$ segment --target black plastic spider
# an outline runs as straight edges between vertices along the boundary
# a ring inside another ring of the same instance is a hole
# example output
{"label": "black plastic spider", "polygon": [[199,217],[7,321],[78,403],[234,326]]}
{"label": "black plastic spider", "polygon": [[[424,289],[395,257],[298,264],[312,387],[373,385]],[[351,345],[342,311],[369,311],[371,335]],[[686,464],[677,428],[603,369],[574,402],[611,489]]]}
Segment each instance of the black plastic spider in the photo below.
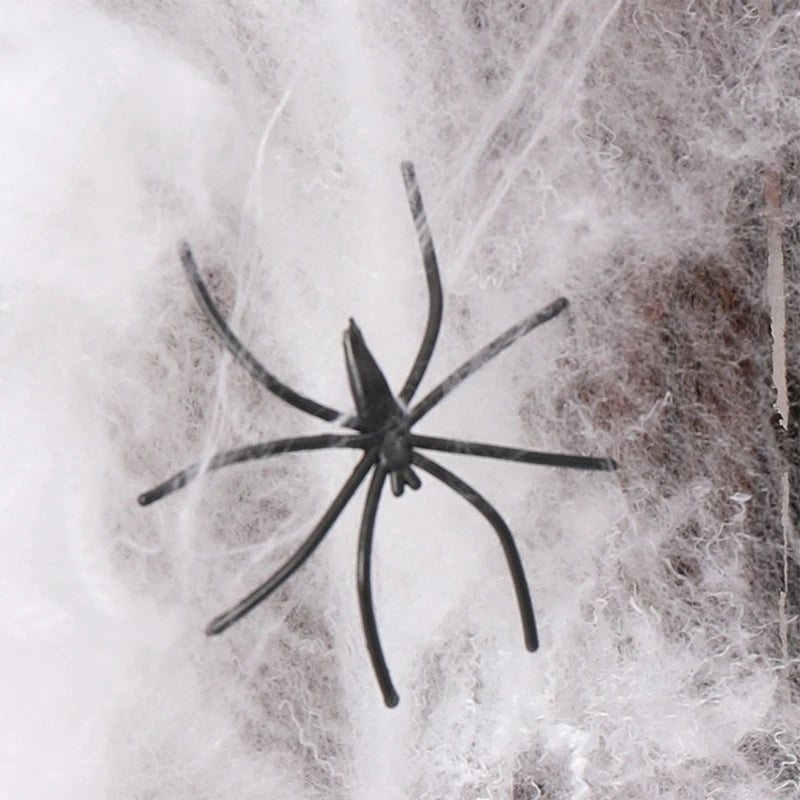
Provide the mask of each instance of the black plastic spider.
{"label": "black plastic spider", "polygon": [[416,491],[422,484],[413,466],[431,474],[474,506],[495,530],[503,548],[514,585],[527,649],[532,652],[539,648],[536,623],[524,571],[511,532],[499,513],[484,497],[450,471],[418,452],[422,449],[493,458],[507,461],[591,470],[616,470],[614,459],[548,453],[474,442],[411,434],[411,427],[472,373],[537,326],[557,316],[569,303],[562,297],[518,323],[483,348],[413,406],[408,406],[428,366],[438,335],[442,313],[442,291],[435,253],[413,165],[405,161],[400,166],[422,254],[429,294],[428,320],[422,341],[409,375],[396,398],[352,318],[344,335],[345,364],[357,414],[351,417],[295,392],[267,371],[230,329],[213,300],[187,244],[180,246],[180,257],[195,296],[210,323],[239,364],[265,388],[299,410],[350,429],[357,433],[331,433],[275,440],[217,453],[207,463],[193,465],[139,496],[140,505],[148,505],[177,490],[207,470],[284,453],[341,447],[363,449],[364,454],[308,538],[289,560],[266,581],[229,610],[212,620],[205,630],[208,635],[220,634],[267,598],[311,556],[368,473],[373,470],[364,509],[358,545],[357,574],[359,601],[367,647],[387,707],[395,707],[400,700],[391,680],[378,635],[371,590],[371,551],[377,508],[387,474],[395,497],[402,495],[406,484]]}

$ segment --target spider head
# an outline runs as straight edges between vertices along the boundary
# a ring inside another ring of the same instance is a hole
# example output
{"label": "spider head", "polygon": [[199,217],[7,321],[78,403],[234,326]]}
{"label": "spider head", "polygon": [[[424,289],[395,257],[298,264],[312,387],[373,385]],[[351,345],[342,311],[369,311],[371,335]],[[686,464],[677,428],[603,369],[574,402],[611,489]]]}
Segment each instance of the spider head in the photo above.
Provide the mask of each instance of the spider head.
{"label": "spider head", "polygon": [[405,415],[387,428],[383,436],[380,453],[380,461],[389,473],[392,491],[395,496],[403,495],[405,485],[409,485],[414,490],[420,488],[421,482],[411,466],[411,447],[409,439],[409,431],[407,419]]}

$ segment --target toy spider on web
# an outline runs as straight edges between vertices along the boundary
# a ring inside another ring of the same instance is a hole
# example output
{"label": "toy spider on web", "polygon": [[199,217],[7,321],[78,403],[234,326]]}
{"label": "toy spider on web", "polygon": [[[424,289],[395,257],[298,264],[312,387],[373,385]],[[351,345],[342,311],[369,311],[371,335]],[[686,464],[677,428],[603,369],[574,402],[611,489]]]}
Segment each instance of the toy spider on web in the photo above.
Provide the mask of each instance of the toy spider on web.
{"label": "toy spider on web", "polygon": [[414,467],[435,477],[475,507],[495,530],[503,549],[515,589],[527,649],[532,652],[538,648],[538,637],[532,604],[521,560],[509,528],[495,508],[472,487],[444,467],[418,451],[429,450],[499,459],[506,461],[590,470],[616,470],[614,459],[549,453],[474,442],[412,434],[411,427],[469,376],[529,331],[559,314],[568,304],[562,297],[513,326],[474,355],[414,405],[409,405],[430,361],[438,335],[442,314],[442,291],[435,253],[413,165],[408,161],[400,165],[422,255],[429,295],[428,322],[416,357],[398,396],[394,395],[353,319],[344,333],[345,365],[357,413],[352,417],[299,394],[268,372],[231,330],[213,300],[187,244],[180,246],[180,256],[193,292],[209,322],[238,363],[267,390],[301,411],[354,431],[350,433],[330,433],[274,440],[218,453],[206,463],[193,465],[139,496],[139,504],[147,506],[186,485],[204,471],[285,453],[343,447],[363,450],[363,456],[311,533],[291,558],[267,580],[229,610],[212,620],[205,629],[208,635],[220,634],[267,598],[311,556],[368,473],[372,471],[361,523],[357,560],[358,595],[366,644],[387,707],[395,707],[399,701],[380,644],[372,598],[371,579],[371,552],[377,508],[387,476],[395,496],[402,495],[406,484],[415,490],[422,485]]}

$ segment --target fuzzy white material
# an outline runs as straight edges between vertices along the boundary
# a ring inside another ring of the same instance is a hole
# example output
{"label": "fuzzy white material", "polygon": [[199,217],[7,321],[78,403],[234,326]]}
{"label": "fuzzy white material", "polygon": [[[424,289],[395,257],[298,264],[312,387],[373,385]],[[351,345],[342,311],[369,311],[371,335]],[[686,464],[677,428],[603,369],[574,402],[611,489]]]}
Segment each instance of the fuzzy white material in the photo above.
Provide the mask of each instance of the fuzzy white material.
{"label": "fuzzy white material", "polygon": [[[455,0],[316,0],[312,2],[4,0],[0,36],[0,364],[2,558],[0,562],[0,797],[18,799],[334,799],[792,798],[800,785],[796,601],[784,580],[796,567],[792,536],[780,527],[781,460],[775,443],[767,271],[765,173],[780,174],[800,134],[800,19],[792,3]],[[414,161],[440,262],[445,305],[440,341],[422,393],[511,323],[565,294],[571,307],[482,369],[424,419],[420,432],[619,459],[619,473],[575,472],[442,455],[440,460],[482,491],[507,519],[521,551],[540,627],[541,650],[526,653],[508,571],[493,531],[471,507],[432,480],[379,508],[374,563],[378,623],[401,705],[385,709],[364,648],[355,590],[355,550],[363,487],[309,563],[269,600],[222,636],[206,638],[204,624],[266,578],[298,546],[358,458],[354,452],[297,454],[220,470],[144,510],[137,493],[221,448],[332,429],[264,392],[230,359],[203,319],[181,270],[175,245],[187,238],[223,310],[255,355],[294,388],[332,406],[351,409],[340,342],[348,317],[355,318],[393,386],[399,388],[419,343],[427,306],[423,269],[398,167],[403,159]],[[796,197],[781,208],[783,227],[798,223]]]}

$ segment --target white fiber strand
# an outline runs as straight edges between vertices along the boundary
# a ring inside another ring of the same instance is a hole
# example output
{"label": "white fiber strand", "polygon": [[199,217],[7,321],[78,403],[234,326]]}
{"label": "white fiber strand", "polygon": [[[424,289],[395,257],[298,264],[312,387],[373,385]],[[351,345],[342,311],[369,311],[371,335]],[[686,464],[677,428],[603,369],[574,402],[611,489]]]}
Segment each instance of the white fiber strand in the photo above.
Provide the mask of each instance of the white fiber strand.
{"label": "white fiber strand", "polygon": [[[0,288],[2,565],[0,797],[30,799],[447,800],[794,798],[800,789],[798,470],[800,219],[800,18],[795,3],[637,0],[474,0],[281,3],[105,0],[3,3],[0,99],[0,242]],[[421,256],[399,168],[413,160],[441,270],[445,310],[439,341],[417,399],[510,325],[565,295],[570,306],[472,375],[419,423],[418,434],[617,459],[618,472],[583,472],[446,454],[430,454],[482,493],[509,524],[520,552],[536,613],[541,647],[527,653],[508,568],[495,532],[468,503],[426,473],[420,490],[380,501],[372,557],[378,630],[401,703],[385,708],[364,642],[356,590],[356,549],[366,487],[360,489],[310,560],[269,599],[220,636],[205,636],[206,624],[268,578],[302,544],[358,460],[355,450],[286,454],[215,470],[146,508],[136,498],[182,468],[243,445],[336,430],[265,392],[226,351],[192,296],[176,247],[187,240],[223,316],[260,361],[297,392],[351,413],[341,334],[352,316],[396,391],[403,383],[425,327],[428,300]]]}

